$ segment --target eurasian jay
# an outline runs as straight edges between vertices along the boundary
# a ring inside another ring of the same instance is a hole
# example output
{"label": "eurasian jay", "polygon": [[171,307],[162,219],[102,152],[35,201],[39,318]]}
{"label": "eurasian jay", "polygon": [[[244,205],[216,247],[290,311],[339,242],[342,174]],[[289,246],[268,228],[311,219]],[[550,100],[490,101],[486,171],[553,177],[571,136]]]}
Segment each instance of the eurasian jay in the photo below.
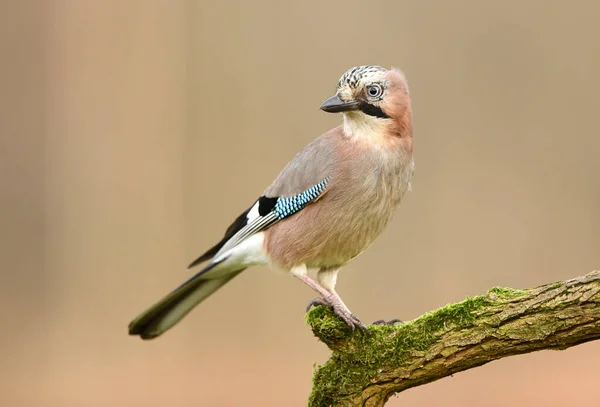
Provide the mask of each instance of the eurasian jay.
{"label": "eurasian jay", "polygon": [[[261,196],[228,227],[223,238],[214,246],[190,264],[189,269],[207,262],[196,274],[132,321],[129,326],[129,334],[138,335],[143,339],[155,338],[171,328],[197,305],[247,268],[256,265],[266,265],[289,272],[315,290],[321,297],[310,303],[330,306],[336,314],[352,328],[366,329],[365,325],[349,310],[335,290],[339,269],[363,252],[385,228],[410,185],[413,173],[411,104],[407,84],[403,73],[396,69],[387,70],[378,66],[357,66],[345,72],[338,82],[336,94],[321,105],[320,109],[326,112],[343,113],[343,124],[330,130],[309,144],[293,158]],[[317,269],[316,281],[308,275],[307,269]]]}

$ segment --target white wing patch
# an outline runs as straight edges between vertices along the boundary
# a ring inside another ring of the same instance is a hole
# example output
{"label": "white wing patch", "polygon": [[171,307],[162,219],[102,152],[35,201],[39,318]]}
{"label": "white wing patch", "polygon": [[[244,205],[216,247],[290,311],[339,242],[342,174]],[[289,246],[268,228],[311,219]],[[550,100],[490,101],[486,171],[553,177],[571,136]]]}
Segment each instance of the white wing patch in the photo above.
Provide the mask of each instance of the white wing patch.
{"label": "white wing patch", "polygon": [[[329,181],[329,176],[320,182],[300,193],[290,197],[271,198],[262,196],[248,211],[246,215],[247,223],[231,236],[215,254],[211,263],[229,262],[229,258],[235,251],[234,249],[245,242],[253,236],[266,229],[275,223],[301,210],[308,204],[317,199],[324,191]],[[264,215],[261,216],[261,212],[270,211]],[[265,204],[265,208],[260,206]]]}
{"label": "white wing patch", "polygon": [[264,231],[253,235],[226,251],[216,257],[212,262],[222,262],[213,269],[207,272],[204,278],[210,279],[223,277],[233,269],[268,263],[268,258],[264,248]]}
{"label": "white wing patch", "polygon": [[223,259],[225,254],[232,248],[236,246],[251,236],[260,231],[267,228],[278,220],[278,219],[275,213],[272,212],[263,217],[259,216],[254,219],[255,220],[249,222],[246,226],[241,229],[227,241],[215,256],[215,261],[220,261],[217,259]]}
{"label": "white wing patch", "polygon": [[247,218],[247,224],[250,224],[254,220],[260,216],[259,213],[259,202],[261,202],[257,200],[256,203],[255,203],[247,214],[246,216]]}

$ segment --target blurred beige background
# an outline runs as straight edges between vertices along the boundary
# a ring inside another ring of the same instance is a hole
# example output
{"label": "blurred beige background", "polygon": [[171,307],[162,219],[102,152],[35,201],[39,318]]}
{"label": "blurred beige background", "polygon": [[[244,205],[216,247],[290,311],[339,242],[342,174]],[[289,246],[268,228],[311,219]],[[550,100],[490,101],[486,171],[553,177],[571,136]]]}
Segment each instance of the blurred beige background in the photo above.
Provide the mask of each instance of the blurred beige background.
{"label": "blurred beige background", "polygon": [[[414,104],[416,173],[413,185],[392,225],[373,247],[343,271],[338,286],[347,303],[365,321],[397,317],[408,320],[441,305],[484,292],[494,285],[526,287],[583,274],[600,267],[600,124],[600,46],[599,3],[591,1],[441,1],[338,2],[64,1],[5,1],[0,7],[1,258],[0,283],[0,406],[306,406],[314,363],[325,362],[329,353],[304,324],[304,306],[315,295],[296,279],[261,268],[249,270],[204,304],[167,335],[149,343],[126,335],[129,320],[188,276],[183,267],[218,239],[229,222],[251,203],[301,147],[342,119],[319,111],[318,105],[333,92],[339,76],[353,65],[372,64],[401,67],[409,78]],[[600,343],[593,342],[562,352],[544,352],[505,359],[398,395],[389,406],[533,406],[596,405],[600,366]]]}

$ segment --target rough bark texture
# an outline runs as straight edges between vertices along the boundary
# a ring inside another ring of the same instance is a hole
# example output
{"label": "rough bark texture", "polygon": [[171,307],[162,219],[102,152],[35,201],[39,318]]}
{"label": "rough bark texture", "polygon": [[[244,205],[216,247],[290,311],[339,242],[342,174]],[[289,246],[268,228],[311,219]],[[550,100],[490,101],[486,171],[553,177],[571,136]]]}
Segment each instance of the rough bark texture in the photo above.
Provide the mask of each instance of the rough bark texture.
{"label": "rough bark texture", "polygon": [[560,350],[600,338],[600,271],[595,271],[581,277],[524,290],[495,287],[482,296],[469,298],[459,303],[448,305],[404,324],[388,326],[370,326],[370,335],[350,331],[327,307],[317,307],[308,314],[307,319],[315,335],[332,350],[332,357],[314,372],[313,389],[309,402],[309,406],[383,406],[393,394],[505,357],[545,349]]}

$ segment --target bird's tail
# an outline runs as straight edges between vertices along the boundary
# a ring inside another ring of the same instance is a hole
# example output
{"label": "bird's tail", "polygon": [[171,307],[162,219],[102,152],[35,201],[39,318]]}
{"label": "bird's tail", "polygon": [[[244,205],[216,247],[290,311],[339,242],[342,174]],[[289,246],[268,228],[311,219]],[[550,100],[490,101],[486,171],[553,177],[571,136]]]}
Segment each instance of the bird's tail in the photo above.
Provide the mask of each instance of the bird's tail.
{"label": "bird's tail", "polygon": [[143,339],[152,339],[159,336],[175,325],[197,305],[244,270],[244,268],[233,272],[219,278],[207,279],[200,276],[205,270],[198,273],[168,295],[135,318],[129,325],[129,335],[138,335]]}

